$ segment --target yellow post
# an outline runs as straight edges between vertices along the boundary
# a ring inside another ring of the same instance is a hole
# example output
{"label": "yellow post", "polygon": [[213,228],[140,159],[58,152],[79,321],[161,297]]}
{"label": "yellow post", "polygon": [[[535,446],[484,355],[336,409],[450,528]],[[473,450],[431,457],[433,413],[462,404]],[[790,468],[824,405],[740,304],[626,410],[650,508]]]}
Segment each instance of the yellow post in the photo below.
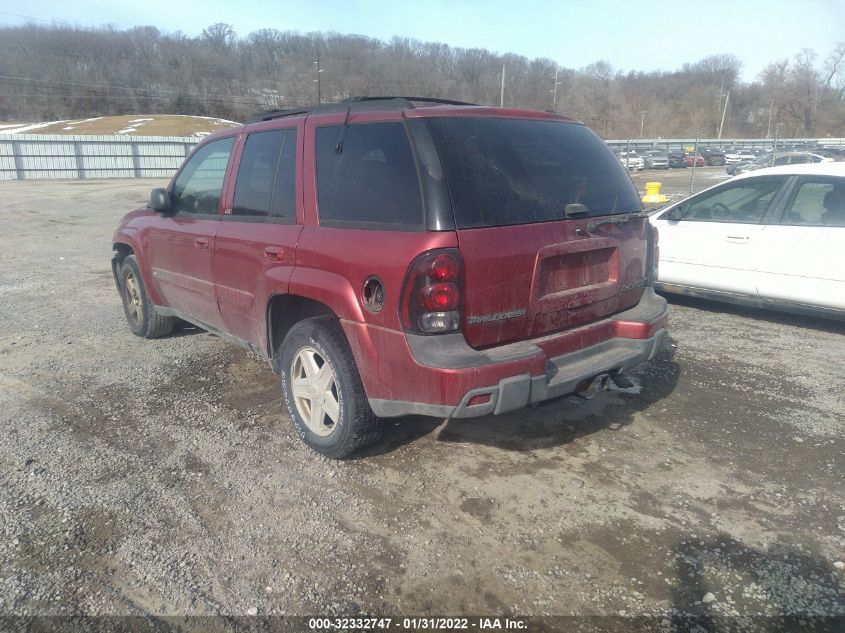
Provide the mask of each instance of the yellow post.
{"label": "yellow post", "polygon": [[660,193],[661,186],[661,182],[647,182],[645,185],[646,193],[642,198],[642,202],[647,204],[662,203],[668,202],[669,200],[667,196]]}

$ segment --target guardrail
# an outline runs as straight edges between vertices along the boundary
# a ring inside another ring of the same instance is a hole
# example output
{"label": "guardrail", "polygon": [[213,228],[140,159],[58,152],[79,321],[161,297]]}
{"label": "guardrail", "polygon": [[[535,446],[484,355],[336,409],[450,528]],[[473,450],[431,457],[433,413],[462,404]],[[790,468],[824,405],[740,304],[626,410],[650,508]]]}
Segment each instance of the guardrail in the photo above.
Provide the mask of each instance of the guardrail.
{"label": "guardrail", "polygon": [[[52,135],[0,134],[0,180],[49,179],[136,178],[167,178],[173,174],[200,139],[196,137]],[[655,147],[678,149],[696,144],[696,138],[658,138],[649,139],[607,140],[607,144],[614,149],[644,149]],[[771,147],[773,139],[697,139],[698,147],[714,146]],[[810,139],[777,139],[779,148],[793,145],[845,147],[845,138]]]}
{"label": "guardrail", "polygon": [[681,150],[686,147],[698,146],[698,148],[713,147],[767,148],[769,152],[776,141],[779,148],[794,146],[803,146],[810,147],[821,146],[845,148],[845,138],[786,138],[772,139],[726,138],[720,139],[704,138],[700,139],[690,138],[658,138],[615,139],[605,140],[606,144],[615,150],[629,149],[647,149],[657,147]]}
{"label": "guardrail", "polygon": [[171,177],[200,139],[195,137],[63,135],[0,134],[0,180],[49,179],[140,178]]}

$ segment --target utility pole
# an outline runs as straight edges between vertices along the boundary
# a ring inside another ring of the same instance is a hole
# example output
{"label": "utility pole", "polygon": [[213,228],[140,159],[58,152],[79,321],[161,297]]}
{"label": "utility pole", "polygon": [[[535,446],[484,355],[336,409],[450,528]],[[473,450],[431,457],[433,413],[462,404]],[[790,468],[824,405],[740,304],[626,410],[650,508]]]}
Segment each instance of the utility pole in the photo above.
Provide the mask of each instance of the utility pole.
{"label": "utility pole", "polygon": [[772,117],[773,109],[773,98],[770,103],[769,115],[768,120],[768,125],[766,135],[766,139],[770,138],[771,134]]}
{"label": "utility pole", "polygon": [[689,189],[689,195],[693,194],[696,171],[698,153],[697,148],[700,141],[700,128],[699,128],[693,150],[693,168],[691,174]]}
{"label": "utility pole", "polygon": [[721,121],[718,134],[718,138],[720,139],[722,138],[722,134],[724,123],[729,101],[730,92],[729,90],[726,94],[724,109],[722,113]]}
{"label": "utility pole", "polygon": [[773,167],[776,156],[778,140],[779,140],[779,124],[776,124],[775,130],[775,134],[773,142],[772,151],[772,158],[769,165]]}
{"label": "utility pole", "polygon": [[317,103],[320,104],[321,102],[321,77],[320,75],[323,71],[320,64],[320,53],[319,38],[316,41],[316,60],[313,62],[316,66],[316,79],[313,81],[316,83],[317,91]]}
{"label": "utility pole", "polygon": [[505,77],[505,67],[504,63],[502,67],[501,82],[500,103],[500,107],[503,107],[504,103],[504,99]]}
{"label": "utility pole", "polygon": [[644,121],[647,111],[641,111],[641,121],[640,138],[643,138],[644,126]]}
{"label": "utility pole", "polygon": [[556,111],[556,103],[558,90],[558,86],[562,83],[558,79],[558,69],[556,66],[555,70],[554,87],[552,91],[553,93],[553,111],[557,112]]}

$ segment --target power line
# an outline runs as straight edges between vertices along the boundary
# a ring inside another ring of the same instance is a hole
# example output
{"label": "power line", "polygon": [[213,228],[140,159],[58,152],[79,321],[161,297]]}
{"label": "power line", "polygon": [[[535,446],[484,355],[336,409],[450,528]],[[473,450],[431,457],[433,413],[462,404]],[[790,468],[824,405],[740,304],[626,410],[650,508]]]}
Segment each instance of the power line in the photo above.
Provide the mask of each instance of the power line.
{"label": "power line", "polygon": [[60,23],[67,24],[69,23],[58,20],[54,20],[18,14],[7,12],[0,11],[0,15],[2,15],[21,18],[30,20],[41,21],[51,23]]}

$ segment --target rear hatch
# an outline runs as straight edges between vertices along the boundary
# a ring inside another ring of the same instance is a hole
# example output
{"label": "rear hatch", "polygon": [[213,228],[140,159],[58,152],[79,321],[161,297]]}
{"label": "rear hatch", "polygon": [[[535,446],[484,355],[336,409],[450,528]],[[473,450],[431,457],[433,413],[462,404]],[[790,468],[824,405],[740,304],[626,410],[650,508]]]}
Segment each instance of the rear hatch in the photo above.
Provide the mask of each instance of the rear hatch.
{"label": "rear hatch", "polygon": [[483,347],[553,333],[595,321],[637,305],[646,284],[648,224],[644,218],[626,219],[626,215],[643,209],[636,190],[622,164],[599,138],[582,124],[550,120],[483,117],[428,118],[428,125],[440,155],[450,193],[464,267],[463,332],[470,346]]}

